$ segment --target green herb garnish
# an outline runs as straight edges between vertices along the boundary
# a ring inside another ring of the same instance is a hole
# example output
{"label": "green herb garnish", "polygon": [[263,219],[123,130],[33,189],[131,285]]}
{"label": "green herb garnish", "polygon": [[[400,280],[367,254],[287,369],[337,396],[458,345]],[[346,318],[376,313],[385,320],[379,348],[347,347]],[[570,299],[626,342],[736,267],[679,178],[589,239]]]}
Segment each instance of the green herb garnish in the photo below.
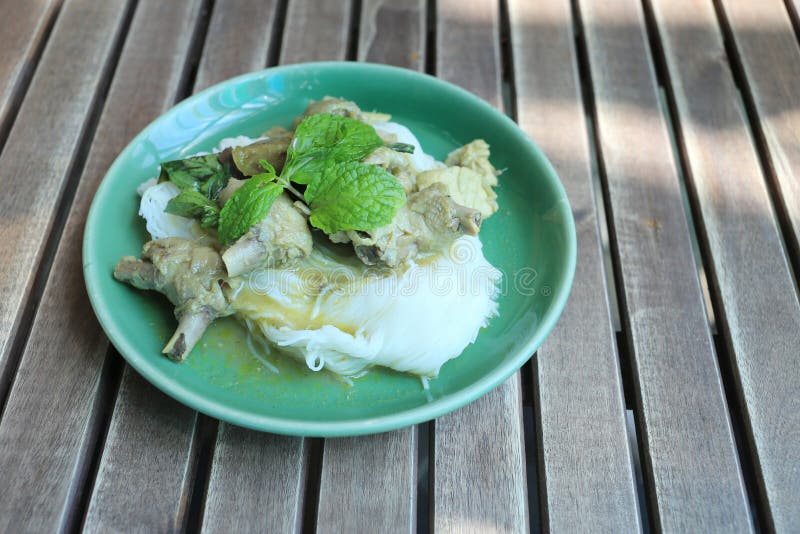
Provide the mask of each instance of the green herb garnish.
{"label": "green herb garnish", "polygon": [[[406,200],[403,186],[392,174],[379,167],[365,164],[360,161],[384,143],[373,127],[350,118],[318,113],[306,118],[298,126],[287,152],[287,159],[280,176],[266,160],[259,160],[265,172],[251,177],[231,197],[218,214],[218,237],[223,246],[234,242],[266,216],[275,200],[286,189],[307,204],[311,224],[328,233],[344,230],[370,230],[388,224]],[[231,174],[215,157],[201,156],[162,165],[162,174],[184,190],[174,201],[170,213],[183,214],[211,222],[213,217],[207,205],[198,200],[207,192],[214,192],[213,202]],[[307,185],[305,192],[301,194],[291,183]],[[393,149],[404,151],[413,150],[413,146],[403,145]],[[190,191],[197,194],[180,197]],[[216,189],[218,182],[223,186]]]}
{"label": "green herb garnish", "polygon": [[312,181],[305,190],[305,199],[311,211],[310,220],[311,224],[327,233],[332,233],[342,230],[371,230],[389,223],[396,212],[406,201],[405,192],[401,183],[391,174],[379,167],[365,164],[355,161],[328,164],[325,168],[322,175]]}
{"label": "green herb garnish", "polygon": [[262,160],[261,163],[267,172],[250,177],[241,188],[237,189],[221,210],[219,218],[218,235],[220,242],[224,245],[230,244],[246,233],[252,226],[260,221],[268,212],[273,203],[284,190],[284,184],[277,182],[278,178],[274,169],[267,162]]}
{"label": "green herb garnish", "polygon": [[185,189],[169,201],[164,212],[185,217],[198,219],[203,228],[213,228],[217,226],[220,214],[220,210],[216,203],[200,193],[191,189]]}
{"label": "green herb garnish", "polygon": [[372,126],[350,118],[327,114],[318,114],[307,117],[299,124],[287,151],[287,160],[281,176],[300,184],[307,184],[322,171],[323,164],[351,161],[360,161],[384,143]]}
{"label": "green herb garnish", "polygon": [[226,185],[231,175],[230,166],[221,163],[215,153],[202,156],[198,156],[162,163],[159,181],[169,180],[182,190],[191,190],[199,192],[212,201],[216,200],[220,192]]}

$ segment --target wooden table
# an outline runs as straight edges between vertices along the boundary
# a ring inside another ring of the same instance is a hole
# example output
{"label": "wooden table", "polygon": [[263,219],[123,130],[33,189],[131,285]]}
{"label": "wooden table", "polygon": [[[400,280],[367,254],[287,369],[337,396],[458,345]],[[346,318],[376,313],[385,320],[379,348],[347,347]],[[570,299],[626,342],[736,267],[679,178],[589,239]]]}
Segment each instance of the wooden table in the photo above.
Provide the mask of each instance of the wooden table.
{"label": "wooden table", "polygon": [[[0,531],[154,531],[264,532],[535,531],[800,532],[800,95],[799,0],[395,0],[0,0],[0,411]],[[391,63],[432,73],[469,89],[515,118],[551,158],[569,193],[578,229],[578,267],[570,301],[555,331],[523,371],[475,403],[429,423],[380,435],[348,439],[304,439],[257,433],[220,423],[178,404],[146,383],[110,347],[87,302],[81,268],[81,237],[92,194],[115,156],[142,127],[183,97],[231,76],[271,65],[325,59],[349,59]]]}

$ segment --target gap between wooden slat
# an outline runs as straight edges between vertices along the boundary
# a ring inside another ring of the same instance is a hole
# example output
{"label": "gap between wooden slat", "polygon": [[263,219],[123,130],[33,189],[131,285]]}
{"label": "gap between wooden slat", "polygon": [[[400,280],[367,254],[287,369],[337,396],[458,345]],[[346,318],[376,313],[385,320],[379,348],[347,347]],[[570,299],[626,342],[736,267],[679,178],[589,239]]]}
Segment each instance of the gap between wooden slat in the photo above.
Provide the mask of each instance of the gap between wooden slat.
{"label": "gap between wooden slat", "polygon": [[308,464],[301,519],[300,532],[304,534],[314,534],[316,530],[316,526],[319,503],[320,487],[322,468],[322,459],[324,443],[324,438],[305,438],[309,443],[307,460]]}
{"label": "gap between wooden slat", "polygon": [[187,499],[186,532],[200,532],[204,514],[207,491],[220,421],[199,413],[192,438],[192,453],[193,459],[192,476],[187,478],[187,484],[184,491],[188,494]]}
{"label": "gap between wooden slat", "polygon": [[200,8],[200,13],[195,27],[193,31],[192,41],[189,46],[189,51],[186,62],[183,68],[182,79],[178,86],[176,93],[175,104],[192,95],[194,91],[194,87],[198,69],[211,19],[211,15],[215,4],[215,0],[204,0]]}
{"label": "gap between wooden slat", "polygon": [[[579,82],[586,124],[593,187],[595,207],[597,213],[603,256],[603,262],[607,299],[609,303],[612,322],[615,332],[619,333],[621,329],[620,306],[618,299],[619,293],[617,279],[618,275],[612,262],[612,252],[610,242],[610,217],[606,209],[600,176],[600,166],[598,152],[598,144],[595,135],[593,108],[593,96],[589,71],[588,60],[581,46],[583,34],[577,13],[577,4],[574,0],[571,4],[573,31],[578,67]],[[626,408],[628,405],[628,393],[625,394]],[[625,392],[630,390],[626,387]]]}
{"label": "gap between wooden slat", "polygon": [[417,479],[416,483],[417,501],[416,530],[417,534],[426,534],[430,531],[431,509],[431,504],[430,485],[432,480],[429,476],[429,472],[432,467],[431,457],[428,451],[432,450],[430,441],[433,435],[433,421],[417,424]]}
{"label": "gap between wooden slat", "polygon": [[[684,144],[682,131],[677,121],[678,113],[673,89],[668,73],[665,53],[650,0],[643,0],[643,6],[647,31],[650,39],[652,60],[657,72],[661,72],[664,82],[662,90],[666,108],[665,116],[669,126],[682,192],[686,197],[690,229],[694,234],[693,245],[697,248],[698,264],[702,265],[701,278],[709,317],[721,317],[722,310],[720,289],[715,285],[714,276],[705,276],[711,264],[710,247],[702,226],[693,224],[695,220],[702,221],[702,211],[696,193],[692,187],[688,187],[686,182],[690,167],[685,151],[680,149]],[[766,504],[759,494],[753,463],[750,459],[755,457],[755,446],[744,438],[747,428],[741,406],[745,405],[736,393],[735,380],[735,359],[729,346],[722,340],[722,336],[718,333],[716,319],[712,324],[713,339],[717,361],[725,393],[725,398],[733,432],[736,449],[750,506],[755,512],[753,519],[756,531],[762,531],[767,517]]]}
{"label": "gap between wooden slat", "polygon": [[[751,137],[753,139],[762,173],[765,178],[772,207],[777,217],[780,237],[790,263],[796,290],[800,296],[800,244],[795,241],[790,218],[781,199],[780,189],[770,154],[769,147],[756,109],[754,96],[746,77],[744,66],[734,43],[733,30],[720,0],[711,0],[713,4],[721,31],[726,54],[736,86],[741,96]],[[800,38],[800,33],[796,24],[800,25],[796,10],[789,8],[789,13],[798,38]],[[791,6],[792,0],[786,0]]]}
{"label": "gap between wooden slat", "polygon": [[798,7],[797,0],[784,0],[796,37],[800,42],[800,12],[798,11]]}
{"label": "gap between wooden slat", "polygon": [[647,507],[642,505],[646,500],[645,487],[643,475],[643,469],[641,459],[639,454],[640,442],[640,436],[637,430],[637,425],[635,411],[632,409],[625,409],[625,419],[626,429],[631,455],[632,467],[636,484],[636,494],[639,505],[640,517],[641,524],[645,533],[652,532]]}
{"label": "gap between wooden slat", "polygon": [[281,44],[283,41],[283,36],[286,20],[289,0],[278,0],[275,13],[273,25],[271,31],[271,38],[269,44],[269,50],[267,56],[267,62],[265,67],[270,67],[278,65],[281,49]]}
{"label": "gap between wooden slat", "polygon": [[42,254],[36,269],[31,289],[25,302],[18,328],[9,334],[13,339],[4,373],[0,374],[0,418],[1,420],[9,394],[13,386],[15,376],[32,328],[35,315],[51,270],[53,261],[88,154],[113,76],[121,54],[125,38],[130,27],[138,0],[129,0],[118,33],[114,38],[113,44],[97,89],[89,106],[90,117],[83,126],[79,141],[57,203],[55,216],[45,239]]}
{"label": "gap between wooden slat", "polygon": [[424,72],[432,76],[436,76],[436,49],[437,31],[436,8],[436,0],[427,0],[426,7],[426,30],[425,55]]}
{"label": "gap between wooden slat", "polygon": [[[612,238],[616,233],[609,188],[601,186],[603,181],[607,181],[604,161],[600,156],[601,150],[596,115],[596,108],[591,73],[589,65],[588,46],[583,28],[583,20],[578,0],[572,0],[574,26],[575,30],[577,59],[583,92],[583,101],[586,115],[592,119],[586,123],[589,130],[589,145],[593,147],[592,154],[596,159],[598,180],[600,184],[600,194],[594,197],[602,199],[609,238],[610,260],[615,280],[622,280],[620,256],[616,240]],[[624,305],[622,284],[615,284],[616,295],[612,296],[619,306],[620,331],[617,335],[617,348],[623,384],[623,392],[627,406],[634,407],[637,394],[633,379],[632,342],[628,315]],[[644,484],[646,498],[639,503],[640,517],[643,528],[652,532],[657,531],[654,519],[656,512],[652,509],[655,504],[655,496],[649,496],[648,487],[653,488],[651,484]],[[636,425],[638,437],[634,457],[642,459],[645,445],[642,441],[641,422],[637,420]],[[644,473],[644,468],[640,465],[639,473]]]}
{"label": "gap between wooden slat", "polygon": [[744,401],[739,393],[739,389],[736,385],[737,381],[736,360],[733,356],[731,347],[726,342],[722,334],[712,336],[718,357],[720,373],[727,401],[736,445],[749,503],[752,510],[754,510],[753,521],[756,532],[769,532],[765,525],[770,525],[768,506],[764,495],[758,485],[757,469],[752,459],[756,457],[756,448],[747,429],[748,428],[743,411]]}
{"label": "gap between wooden slat", "polygon": [[356,61],[358,57],[359,39],[360,39],[361,23],[362,0],[352,0],[351,7],[349,25],[350,30],[346,47],[346,59],[349,61]]}
{"label": "gap between wooden slat", "polygon": [[429,434],[427,454],[428,459],[427,480],[428,485],[427,496],[427,500],[428,508],[426,512],[428,520],[426,524],[426,528],[425,533],[434,532],[434,525],[435,519],[434,514],[436,494],[435,489],[435,453],[436,431],[436,421],[435,419],[428,422],[428,436]]}
{"label": "gap between wooden slat", "polygon": [[71,511],[72,515],[66,524],[74,526],[76,530],[82,530],[90,501],[110,423],[125,364],[122,358],[113,346],[109,344],[100,374],[98,391],[93,401],[92,414],[89,425],[92,430],[93,436],[89,441],[94,444],[93,450],[88,451],[84,460],[85,466],[85,477],[81,487],[76,492],[77,496]]}
{"label": "gap between wooden slat", "polygon": [[0,125],[0,155],[4,146],[34,75],[38,66],[43,53],[59,15],[64,1],[60,0],[54,5],[53,10],[42,31],[42,35],[34,50],[28,65],[25,66],[18,79],[17,86],[13,89],[9,98],[7,112],[4,120]]}

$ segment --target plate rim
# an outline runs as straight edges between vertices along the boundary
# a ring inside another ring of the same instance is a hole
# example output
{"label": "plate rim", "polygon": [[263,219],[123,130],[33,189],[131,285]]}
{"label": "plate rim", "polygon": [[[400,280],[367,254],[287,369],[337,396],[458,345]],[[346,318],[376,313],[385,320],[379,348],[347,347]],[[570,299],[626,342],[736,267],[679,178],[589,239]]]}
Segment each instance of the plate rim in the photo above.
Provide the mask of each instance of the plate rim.
{"label": "plate rim", "polygon": [[[324,61],[279,66],[255,71],[224,80],[193,95],[164,111],[129,141],[108,169],[94,194],[86,220],[82,244],[83,275],[91,306],[106,336],[127,362],[150,383],[172,398],[204,414],[239,426],[272,433],[311,437],[344,437],[384,432],[431,420],[468,404],[499,386],[532,357],[553,329],[564,308],[573,284],[577,257],[577,238],[573,215],[565,189],[552,163],[530,137],[509,117],[469,91],[428,74],[392,66],[366,62]],[[109,186],[109,175],[116,173],[123,157],[132,151],[135,143],[145,137],[166,115],[175,114],[227,86],[289,71],[317,68],[344,68],[375,72],[382,71],[433,84],[450,91],[455,91],[473,104],[493,114],[508,128],[512,129],[541,161],[560,198],[554,206],[566,222],[566,270],[563,283],[554,289],[552,304],[539,320],[535,334],[507,361],[457,392],[416,407],[381,416],[332,422],[299,420],[265,415],[231,407],[209,398],[175,381],[152,364],[121,334],[111,316],[110,306],[100,291],[99,277],[103,275],[91,259],[91,242],[98,231],[99,203]]]}

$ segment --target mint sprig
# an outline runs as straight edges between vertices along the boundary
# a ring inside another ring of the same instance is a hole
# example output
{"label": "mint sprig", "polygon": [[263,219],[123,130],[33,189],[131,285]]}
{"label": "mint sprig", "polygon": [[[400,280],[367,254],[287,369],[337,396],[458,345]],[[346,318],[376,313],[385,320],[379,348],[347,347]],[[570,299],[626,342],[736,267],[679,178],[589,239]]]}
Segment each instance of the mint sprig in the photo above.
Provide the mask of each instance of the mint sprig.
{"label": "mint sprig", "polygon": [[[406,200],[404,189],[396,177],[379,167],[362,163],[362,159],[384,144],[373,127],[350,118],[326,114],[308,116],[299,124],[287,152],[287,159],[280,176],[266,160],[259,160],[265,172],[249,178],[231,197],[218,214],[218,236],[221,243],[227,245],[237,240],[267,215],[272,205],[285,189],[307,204],[311,225],[329,233],[345,230],[371,230],[388,224]],[[182,161],[165,164],[169,179],[179,181],[185,191],[200,192],[212,190],[217,186],[204,184],[215,179],[218,168],[211,160]],[[172,213],[182,212],[196,217],[208,208],[200,199],[202,195],[187,194],[174,202]],[[299,192],[291,183],[307,185],[304,193]],[[408,145],[392,145],[394,150],[408,151]]]}

